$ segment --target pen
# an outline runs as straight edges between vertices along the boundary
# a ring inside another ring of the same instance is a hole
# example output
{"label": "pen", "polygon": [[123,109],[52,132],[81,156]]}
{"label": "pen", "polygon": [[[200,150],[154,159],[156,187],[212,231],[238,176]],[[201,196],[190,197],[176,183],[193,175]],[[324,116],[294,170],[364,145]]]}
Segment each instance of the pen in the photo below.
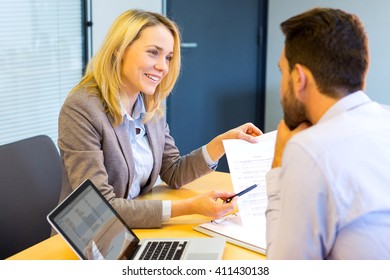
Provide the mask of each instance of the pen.
{"label": "pen", "polygon": [[251,186],[232,196],[226,199],[223,203],[229,203],[235,196],[239,196],[243,195],[248,192],[252,190],[253,189],[259,185],[257,184],[255,184]]}

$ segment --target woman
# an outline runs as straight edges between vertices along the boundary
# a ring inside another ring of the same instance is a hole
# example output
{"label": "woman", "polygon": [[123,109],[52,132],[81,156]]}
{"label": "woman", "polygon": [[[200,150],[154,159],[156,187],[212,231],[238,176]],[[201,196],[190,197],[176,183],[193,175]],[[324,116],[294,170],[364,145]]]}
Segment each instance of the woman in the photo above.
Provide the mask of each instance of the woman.
{"label": "woman", "polygon": [[178,77],[180,69],[180,36],[177,28],[173,22],[159,14],[131,9],[119,16],[114,22],[97,54],[92,58],[80,83],[73,89],[62,107],[59,118],[59,134],[58,143],[61,153],[64,169],[63,184],[61,200],[65,198],[71,191],[87,178],[91,179],[105,197],[131,227],[138,228],[159,227],[171,217],[189,214],[200,214],[217,218],[235,209],[235,199],[231,203],[223,204],[217,202],[218,197],[223,200],[233,194],[228,192],[211,192],[188,199],[173,201],[147,201],[131,200],[140,194],[150,191],[159,176],[172,188],[177,188],[214,170],[218,161],[224,154],[222,139],[238,138],[253,142],[261,132],[258,128],[249,123],[220,135],[204,146],[185,156],[181,156],[170,134],[166,121],[162,104],[172,89]]}

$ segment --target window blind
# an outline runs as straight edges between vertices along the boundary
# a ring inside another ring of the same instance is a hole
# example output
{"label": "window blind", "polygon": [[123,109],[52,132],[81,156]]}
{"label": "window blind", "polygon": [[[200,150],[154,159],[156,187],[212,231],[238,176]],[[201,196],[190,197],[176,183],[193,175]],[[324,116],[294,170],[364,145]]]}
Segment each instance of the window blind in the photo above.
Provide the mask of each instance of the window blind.
{"label": "window blind", "polygon": [[58,122],[58,114],[65,98],[69,92],[79,81],[82,75],[83,59],[82,6],[82,0],[14,0],[12,1],[0,1],[0,145],[41,134],[48,135],[57,144]]}

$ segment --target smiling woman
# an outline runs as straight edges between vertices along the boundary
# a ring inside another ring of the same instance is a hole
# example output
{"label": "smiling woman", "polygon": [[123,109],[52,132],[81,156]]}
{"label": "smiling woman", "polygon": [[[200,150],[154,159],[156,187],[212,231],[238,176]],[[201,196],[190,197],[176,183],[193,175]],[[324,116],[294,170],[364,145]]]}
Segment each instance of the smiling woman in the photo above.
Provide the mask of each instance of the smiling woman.
{"label": "smiling woman", "polygon": [[130,115],[132,114],[133,106],[140,91],[147,96],[152,96],[155,92],[158,85],[164,77],[168,74],[170,61],[172,61],[174,41],[173,36],[169,30],[163,25],[157,25],[145,29],[136,41],[131,44],[126,50],[124,56],[122,65],[123,69],[122,77],[124,85],[121,95],[121,99],[124,104],[127,111]]}
{"label": "smiling woman", "polygon": [[224,154],[222,139],[238,138],[253,142],[261,132],[257,127],[248,123],[217,136],[207,144],[182,157],[171,135],[165,118],[163,104],[177,80],[180,70],[180,35],[175,23],[160,14],[137,10],[131,10],[122,14],[115,20],[104,41],[101,48],[91,60],[85,75],[79,84],[73,89],[62,107],[59,118],[59,135],[58,142],[63,162],[64,171],[61,201],[86,179],[90,179],[123,218],[130,227],[159,227],[171,217],[190,214],[200,214],[216,218],[223,216],[235,208],[235,198],[231,203],[221,204],[218,199],[224,200],[233,195],[229,192],[211,192],[183,200],[169,201],[143,201],[132,199],[151,190],[159,176],[172,188],[177,188],[213,171],[216,167],[218,161]]}
{"label": "smiling woman", "polygon": [[[139,86],[139,83],[134,83],[137,76],[146,74],[144,72],[138,73],[131,73],[136,76],[129,78],[130,71],[141,66],[144,62],[136,55],[142,55],[143,59],[153,56],[161,56],[162,47],[169,48],[169,69],[166,70],[166,77],[156,85],[155,90],[150,94],[143,96],[146,108],[146,120],[152,119],[154,115],[162,115],[164,111],[161,105],[161,101],[165,99],[171,91],[178,77],[180,69],[180,37],[179,32],[174,22],[159,14],[137,10],[129,10],[118,17],[113,23],[107,34],[106,38],[102,43],[101,47],[88,64],[86,74],[80,83],[73,89],[72,93],[85,86],[99,87],[101,89],[100,94],[104,101],[108,111],[114,119],[114,124],[117,125],[121,123],[123,117],[120,102],[119,93],[122,99],[127,91],[133,91],[131,95],[135,98],[140,92],[144,93]],[[133,98],[131,103],[134,105],[135,99]],[[152,71],[158,71],[158,68]]]}

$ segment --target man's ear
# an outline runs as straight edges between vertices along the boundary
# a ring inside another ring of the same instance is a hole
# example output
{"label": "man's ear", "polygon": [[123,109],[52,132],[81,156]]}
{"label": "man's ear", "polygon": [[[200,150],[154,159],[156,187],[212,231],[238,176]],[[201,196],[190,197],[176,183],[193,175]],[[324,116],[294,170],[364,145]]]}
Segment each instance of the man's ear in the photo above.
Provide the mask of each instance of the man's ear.
{"label": "man's ear", "polygon": [[296,64],[294,67],[293,76],[293,80],[294,92],[298,100],[302,101],[305,97],[306,90],[308,85],[308,75],[307,68],[300,64]]}

